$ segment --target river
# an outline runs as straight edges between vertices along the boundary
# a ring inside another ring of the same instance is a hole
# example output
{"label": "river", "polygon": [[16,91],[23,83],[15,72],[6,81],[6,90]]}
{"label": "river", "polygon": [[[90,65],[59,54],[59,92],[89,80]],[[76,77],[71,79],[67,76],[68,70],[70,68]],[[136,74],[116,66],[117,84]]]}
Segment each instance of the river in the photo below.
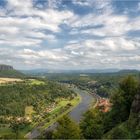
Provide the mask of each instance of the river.
{"label": "river", "polygon": [[85,91],[83,91],[78,89],[74,90],[79,93],[81,96],[82,101],[72,110],[69,114],[70,117],[77,122],[79,122],[83,115],[83,113],[85,113],[86,112],[93,101],[93,99],[94,99],[92,95]]}
{"label": "river", "polygon": [[[88,109],[91,103],[94,101],[95,97],[87,92],[76,88],[73,90],[78,93],[78,95],[79,93],[81,97],[81,101],[69,114],[69,115],[72,119],[78,123],[79,123],[83,115]],[[32,130],[33,131],[29,133],[27,137],[31,139],[34,138],[38,137],[40,134],[39,130],[36,128]],[[55,129],[56,125],[56,123],[53,124],[44,131],[46,131]]]}

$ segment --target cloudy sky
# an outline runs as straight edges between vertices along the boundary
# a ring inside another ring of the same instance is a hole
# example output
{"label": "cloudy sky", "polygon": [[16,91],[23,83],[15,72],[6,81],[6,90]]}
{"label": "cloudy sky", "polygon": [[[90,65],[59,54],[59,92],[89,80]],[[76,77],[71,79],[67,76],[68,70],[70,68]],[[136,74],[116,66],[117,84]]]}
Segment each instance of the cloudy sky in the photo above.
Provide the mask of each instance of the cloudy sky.
{"label": "cloudy sky", "polygon": [[140,0],[69,0],[0,0],[0,63],[13,65],[17,69],[53,68],[54,69],[87,69],[120,68],[140,69]]}

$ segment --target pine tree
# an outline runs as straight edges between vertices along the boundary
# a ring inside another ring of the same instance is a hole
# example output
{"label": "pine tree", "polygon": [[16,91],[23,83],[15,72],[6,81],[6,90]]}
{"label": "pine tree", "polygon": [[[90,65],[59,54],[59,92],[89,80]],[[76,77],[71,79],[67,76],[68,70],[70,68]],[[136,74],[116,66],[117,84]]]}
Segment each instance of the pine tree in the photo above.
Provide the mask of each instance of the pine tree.
{"label": "pine tree", "polygon": [[63,116],[58,122],[58,125],[56,130],[54,131],[53,136],[54,139],[80,139],[81,137],[81,132],[79,126],[72,120],[67,116]]}

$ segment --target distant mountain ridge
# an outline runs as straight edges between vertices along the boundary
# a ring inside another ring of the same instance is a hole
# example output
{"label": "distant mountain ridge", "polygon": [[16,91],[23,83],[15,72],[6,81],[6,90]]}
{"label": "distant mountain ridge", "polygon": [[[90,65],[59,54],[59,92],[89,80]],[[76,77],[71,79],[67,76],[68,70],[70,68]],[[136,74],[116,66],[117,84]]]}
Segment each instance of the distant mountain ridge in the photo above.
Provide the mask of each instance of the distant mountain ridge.
{"label": "distant mountain ridge", "polygon": [[117,72],[120,70],[118,69],[89,69],[85,70],[87,69],[83,70],[67,70],[59,69],[61,70],[57,69],[34,69],[30,70],[20,70],[24,73],[30,73],[28,74],[33,73],[37,73],[35,74],[40,73],[100,73],[113,72]]}
{"label": "distant mountain ridge", "polygon": [[139,70],[133,69],[123,69],[125,70],[120,70],[119,73],[136,73],[140,72]]}
{"label": "distant mountain ridge", "polygon": [[90,74],[95,73],[135,73],[140,72],[139,70],[124,69],[120,70],[121,69],[117,69],[113,68],[115,69],[89,69],[85,70],[87,69],[83,70],[61,70],[47,69],[38,69],[26,70],[22,70],[20,71],[26,74],[35,74],[33,75],[39,74],[41,75],[51,73],[79,73],[77,74],[81,73],[86,74],[90,73],[88,74],[92,73]]}

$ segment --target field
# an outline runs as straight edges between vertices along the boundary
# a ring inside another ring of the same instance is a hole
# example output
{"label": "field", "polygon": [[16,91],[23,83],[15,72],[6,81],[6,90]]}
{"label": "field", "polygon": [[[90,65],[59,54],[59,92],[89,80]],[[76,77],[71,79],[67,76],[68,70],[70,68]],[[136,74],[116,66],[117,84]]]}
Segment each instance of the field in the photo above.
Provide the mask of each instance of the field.
{"label": "field", "polygon": [[44,83],[44,82],[36,79],[29,79],[30,84],[35,85],[45,84]]}
{"label": "field", "polygon": [[32,85],[37,85],[44,84],[44,82],[36,79],[28,79],[26,80],[18,78],[0,78],[0,84],[11,84],[17,82],[24,82],[25,80],[25,83],[28,83]]}
{"label": "field", "polygon": [[31,117],[31,115],[36,111],[33,110],[33,106],[27,106],[25,109],[25,117]]}
{"label": "field", "polygon": [[22,82],[24,80],[17,78],[0,78],[0,84],[2,84],[14,82]]}

